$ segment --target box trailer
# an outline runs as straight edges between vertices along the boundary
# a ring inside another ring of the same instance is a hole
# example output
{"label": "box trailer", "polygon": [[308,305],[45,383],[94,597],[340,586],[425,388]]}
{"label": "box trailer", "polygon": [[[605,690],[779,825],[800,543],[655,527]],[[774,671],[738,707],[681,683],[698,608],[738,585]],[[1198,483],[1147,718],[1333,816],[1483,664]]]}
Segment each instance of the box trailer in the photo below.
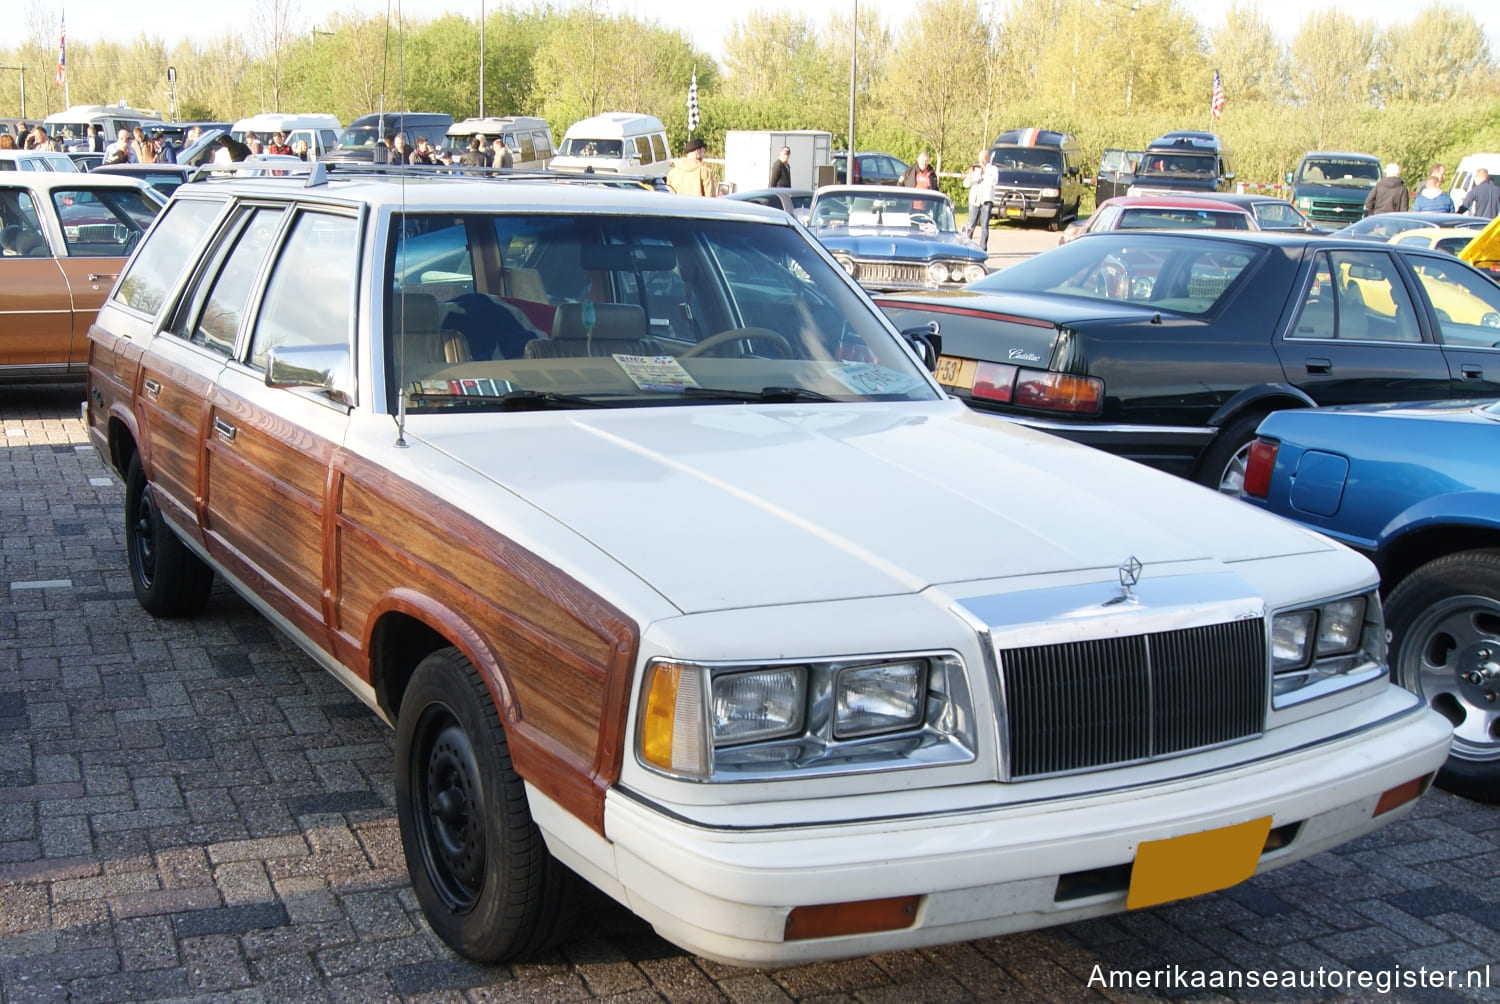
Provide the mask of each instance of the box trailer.
{"label": "box trailer", "polygon": [[791,150],[789,162],[792,188],[815,188],[817,166],[831,163],[832,134],[826,131],[806,130],[732,130],[725,133],[724,180],[727,191],[749,191],[768,187],[771,169],[784,146]]}

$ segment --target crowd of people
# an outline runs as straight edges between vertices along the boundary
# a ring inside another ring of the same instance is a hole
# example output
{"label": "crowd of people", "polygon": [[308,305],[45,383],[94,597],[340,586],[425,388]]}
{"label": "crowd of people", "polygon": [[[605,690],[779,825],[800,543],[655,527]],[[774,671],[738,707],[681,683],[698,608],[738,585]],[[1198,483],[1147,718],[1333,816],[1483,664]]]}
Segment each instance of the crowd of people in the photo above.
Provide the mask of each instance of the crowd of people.
{"label": "crowd of people", "polygon": [[1407,188],[1399,163],[1386,164],[1383,176],[1370,191],[1365,200],[1365,210],[1368,215],[1395,212],[1431,212],[1464,213],[1483,218],[1493,218],[1500,214],[1500,186],[1491,180],[1488,172],[1483,166],[1474,170],[1473,183],[1457,202],[1443,186],[1446,173],[1445,164],[1433,164],[1426,177],[1414,193]]}

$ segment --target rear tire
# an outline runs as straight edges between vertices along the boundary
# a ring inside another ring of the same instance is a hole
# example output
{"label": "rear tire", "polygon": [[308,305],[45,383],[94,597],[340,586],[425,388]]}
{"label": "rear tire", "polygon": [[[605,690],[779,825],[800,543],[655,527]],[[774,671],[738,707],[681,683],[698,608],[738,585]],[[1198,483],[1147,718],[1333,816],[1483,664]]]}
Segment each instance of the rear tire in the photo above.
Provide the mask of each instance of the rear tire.
{"label": "rear tire", "polygon": [[1204,452],[1199,462],[1195,481],[1237,499],[1242,495],[1244,479],[1250,444],[1254,441],[1256,430],[1265,416],[1261,414],[1253,414],[1238,418],[1222,428]]}
{"label": "rear tire", "polygon": [[405,858],[418,901],[435,932],[460,955],[488,964],[539,952],[555,944],[565,934],[570,887],[579,880],[553,858],[529,812],[524,783],[513,767],[506,737],[495,703],[477,670],[456,648],[435,651],[418,665],[402,699],[397,725],[396,802]]}
{"label": "rear tire", "polygon": [[1390,661],[1393,680],[1412,691],[1454,723],[1454,737],[1449,759],[1436,778],[1437,786],[1464,797],[1488,803],[1500,803],[1500,550],[1474,550],[1434,559],[1406,576],[1389,595],[1385,606],[1387,625],[1391,633]]}
{"label": "rear tire", "polygon": [[155,503],[153,491],[144,474],[139,455],[135,453],[129,462],[126,477],[125,524],[127,562],[134,592],[141,606],[152,615],[165,618],[190,616],[201,612],[208,602],[214,576],[213,569],[187,548],[163,518]]}

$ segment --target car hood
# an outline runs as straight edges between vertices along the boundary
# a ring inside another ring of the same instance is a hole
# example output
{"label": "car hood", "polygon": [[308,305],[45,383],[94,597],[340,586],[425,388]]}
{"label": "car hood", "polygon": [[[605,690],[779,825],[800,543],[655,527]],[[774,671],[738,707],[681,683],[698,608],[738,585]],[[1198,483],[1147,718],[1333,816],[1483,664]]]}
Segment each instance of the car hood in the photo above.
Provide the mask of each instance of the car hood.
{"label": "car hood", "polygon": [[907,228],[856,227],[852,228],[821,228],[813,233],[829,251],[842,251],[858,259],[895,260],[926,260],[943,257],[948,258],[959,257],[983,262],[986,258],[985,253],[955,233],[914,234]]}
{"label": "car hood", "polygon": [[935,585],[1098,568],[1112,571],[1132,554],[1150,568],[1203,559],[1227,561],[1328,549],[1328,542],[1184,480],[942,401],[929,404],[737,405],[553,412],[519,416],[509,435],[496,436],[493,415],[411,418],[407,432],[545,512],[610,556],[684,613],[916,593]]}
{"label": "car hood", "polygon": [[1304,182],[1296,184],[1295,197],[1302,198],[1307,197],[1312,198],[1356,202],[1362,204],[1373,184],[1360,185],[1348,184],[1344,185],[1312,184]]}

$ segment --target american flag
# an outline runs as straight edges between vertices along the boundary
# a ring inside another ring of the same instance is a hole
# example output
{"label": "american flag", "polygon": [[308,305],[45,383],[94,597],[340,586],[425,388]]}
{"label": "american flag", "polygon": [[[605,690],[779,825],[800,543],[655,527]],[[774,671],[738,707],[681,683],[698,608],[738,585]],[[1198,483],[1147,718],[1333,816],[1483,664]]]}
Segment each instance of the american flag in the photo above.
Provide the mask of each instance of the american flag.
{"label": "american flag", "polygon": [[1211,115],[1214,120],[1220,120],[1225,103],[1225,96],[1219,72],[1216,68],[1213,77],[1213,83],[1211,103]]}
{"label": "american flag", "polygon": [[58,86],[62,86],[66,79],[66,49],[65,14],[60,21],[60,34],[58,59],[54,83]]}
{"label": "american flag", "polygon": [[694,68],[687,98],[687,127],[690,134],[696,129],[699,123],[699,113],[697,95],[696,68]]}

